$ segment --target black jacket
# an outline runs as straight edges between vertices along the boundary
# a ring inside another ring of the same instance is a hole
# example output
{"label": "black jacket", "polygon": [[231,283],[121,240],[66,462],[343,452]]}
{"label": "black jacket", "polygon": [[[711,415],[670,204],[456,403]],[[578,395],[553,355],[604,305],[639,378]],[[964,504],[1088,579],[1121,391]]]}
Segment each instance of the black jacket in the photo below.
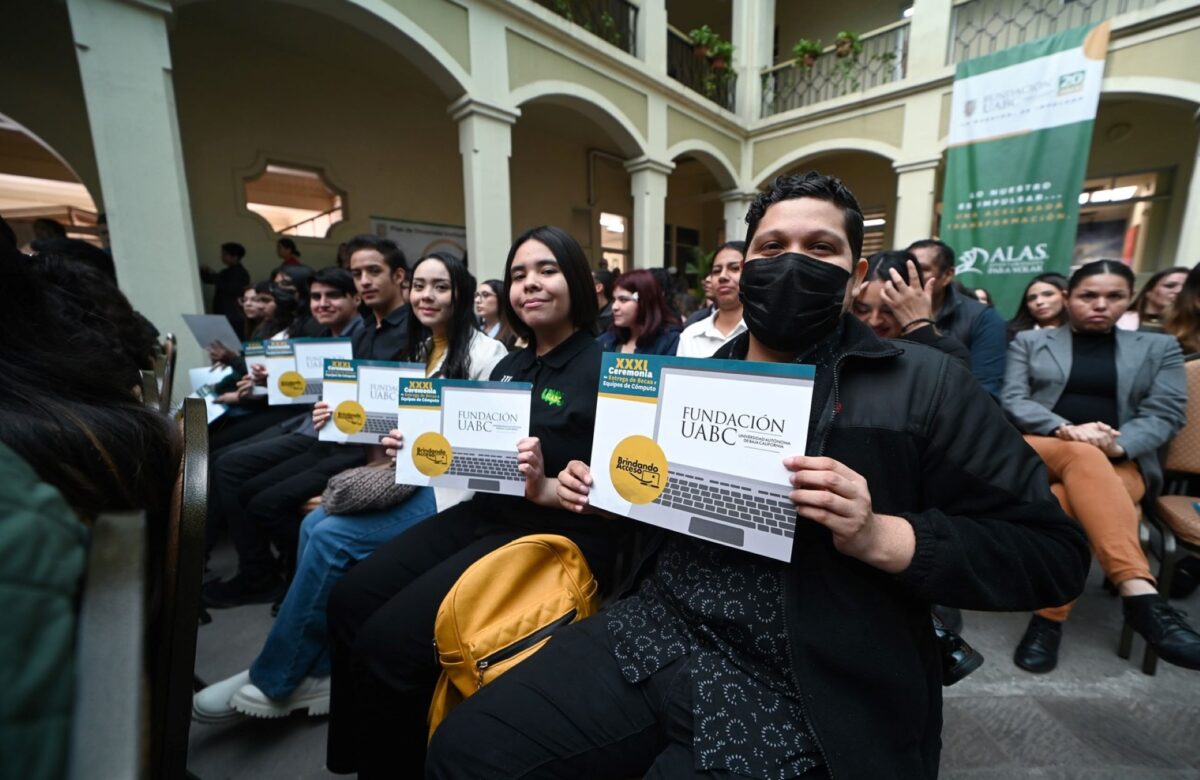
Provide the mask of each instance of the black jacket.
{"label": "black jacket", "polygon": [[[1063,513],[1050,491],[1044,466],[960,361],[923,345],[881,341],[854,317],[847,316],[831,382],[818,381],[812,409],[818,420],[806,453],[834,458],[866,478],[875,512],[902,516],[914,526],[917,547],[911,565],[900,575],[890,575],[835,551],[829,531],[814,522],[798,522],[791,564],[781,569],[793,671],[831,778],[934,778],[938,773],[941,725],[941,666],[928,612],[932,603],[978,610],[1025,611],[1068,603],[1082,591],[1090,559],[1088,541],[1080,526]],[[746,333],[720,348],[714,358],[744,359],[749,344]],[[647,540],[643,571],[663,534]]]}

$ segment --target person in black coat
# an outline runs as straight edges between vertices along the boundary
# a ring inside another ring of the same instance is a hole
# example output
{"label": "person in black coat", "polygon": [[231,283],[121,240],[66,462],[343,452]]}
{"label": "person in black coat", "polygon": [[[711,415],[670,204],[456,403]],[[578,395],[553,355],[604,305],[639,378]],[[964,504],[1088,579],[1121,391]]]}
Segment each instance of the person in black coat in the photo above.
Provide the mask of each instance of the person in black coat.
{"label": "person in black coat", "polygon": [[215,285],[212,303],[212,313],[226,316],[236,333],[243,333],[244,315],[241,304],[242,293],[250,284],[250,274],[241,264],[245,254],[245,249],[240,243],[228,242],[221,245],[221,261],[224,266],[219,272],[207,267],[201,267],[201,278],[204,283]]}
{"label": "person in black coat", "polygon": [[[960,361],[922,345],[880,340],[847,311],[851,297],[864,275],[861,210],[839,180],[813,173],[779,179],[752,204],[748,218],[749,246],[741,283],[748,332],[718,350],[715,359],[810,363],[817,368],[806,451],[787,458],[798,517],[791,563],[778,562],[680,534],[656,530],[647,534],[634,578],[640,587],[598,615],[560,630],[542,650],[461,704],[433,733],[426,766],[427,778],[550,776],[752,777],[933,778],[939,773],[942,665],[928,615],[931,603],[1001,612],[1059,603],[1082,591],[1090,558],[1085,534],[1058,508],[1044,468]],[[557,477],[562,505],[585,513],[591,476],[587,465],[575,460]]]}

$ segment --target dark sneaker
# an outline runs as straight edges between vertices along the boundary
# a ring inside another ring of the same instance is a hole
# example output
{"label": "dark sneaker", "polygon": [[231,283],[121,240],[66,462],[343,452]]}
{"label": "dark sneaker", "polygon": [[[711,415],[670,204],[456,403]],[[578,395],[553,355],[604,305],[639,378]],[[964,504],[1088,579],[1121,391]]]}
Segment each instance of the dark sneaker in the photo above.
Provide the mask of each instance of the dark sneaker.
{"label": "dark sneaker", "polygon": [[941,656],[943,676],[942,685],[948,687],[960,681],[980,667],[984,661],[983,655],[974,649],[956,632],[943,625],[936,612],[932,617],[935,635],[937,639]]}
{"label": "dark sneaker", "polygon": [[218,609],[235,607],[250,604],[271,603],[282,596],[287,587],[281,578],[273,575],[264,580],[249,580],[241,572],[228,580],[209,583],[202,588],[202,600],[206,607]]}
{"label": "dark sneaker", "polygon": [[1045,673],[1051,671],[1056,667],[1059,647],[1062,634],[1062,624],[1034,614],[1014,654],[1014,662],[1018,667],[1033,673]]}
{"label": "dark sneaker", "polygon": [[953,632],[959,634],[963,633],[963,619],[961,610],[957,608],[949,607],[938,605],[934,605],[931,610],[936,619],[943,626]]}
{"label": "dark sneaker", "polygon": [[1129,624],[1155,648],[1159,657],[1166,662],[1192,670],[1200,670],[1200,635],[1185,622],[1183,612],[1172,607],[1157,593],[1123,599],[1124,615]]}

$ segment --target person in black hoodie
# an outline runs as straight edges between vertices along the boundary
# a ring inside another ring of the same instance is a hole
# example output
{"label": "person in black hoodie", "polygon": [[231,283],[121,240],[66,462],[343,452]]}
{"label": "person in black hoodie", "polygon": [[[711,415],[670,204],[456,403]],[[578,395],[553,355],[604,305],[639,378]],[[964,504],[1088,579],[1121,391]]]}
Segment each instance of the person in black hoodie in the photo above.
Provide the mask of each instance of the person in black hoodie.
{"label": "person in black hoodie", "polygon": [[[428,778],[567,776],[609,777],[932,778],[938,774],[941,724],[941,663],[928,612],[931,604],[1004,611],[1059,603],[1082,590],[1089,562],[1086,536],[1053,499],[1045,469],[960,361],[922,345],[880,340],[848,312],[852,293],[863,279],[862,216],[854,197],[837,179],[813,173],[779,178],[753,202],[748,215],[748,253],[740,284],[748,331],[717,351],[716,358],[816,364],[812,419],[805,453],[787,457],[798,518],[791,563],[784,564],[675,533],[647,532],[634,578],[640,587],[598,615],[560,630],[542,650],[457,707],[432,736],[426,766]],[[584,513],[591,477],[587,465],[575,460],[558,475],[557,490],[563,505]]]}

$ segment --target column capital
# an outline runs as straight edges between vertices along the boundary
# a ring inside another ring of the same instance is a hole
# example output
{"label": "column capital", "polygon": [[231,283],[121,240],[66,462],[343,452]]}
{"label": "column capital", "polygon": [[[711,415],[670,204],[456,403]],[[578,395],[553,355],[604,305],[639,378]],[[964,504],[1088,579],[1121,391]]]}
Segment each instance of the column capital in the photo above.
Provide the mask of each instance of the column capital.
{"label": "column capital", "polygon": [[448,113],[456,123],[470,116],[480,115],[510,125],[515,124],[521,113],[519,108],[508,107],[474,98],[466,93],[449,106]]}
{"label": "column capital", "polygon": [[747,191],[736,189],[721,192],[720,199],[722,203],[742,203],[751,201],[760,193],[756,190],[752,191]]}
{"label": "column capital", "polygon": [[665,176],[670,175],[676,167],[674,162],[667,162],[644,156],[625,161],[624,166],[625,170],[631,175],[645,171],[651,171],[663,174]]}
{"label": "column capital", "polygon": [[902,161],[897,161],[893,163],[893,169],[898,175],[911,172],[936,169],[943,159],[939,156],[935,157],[916,160]]}

